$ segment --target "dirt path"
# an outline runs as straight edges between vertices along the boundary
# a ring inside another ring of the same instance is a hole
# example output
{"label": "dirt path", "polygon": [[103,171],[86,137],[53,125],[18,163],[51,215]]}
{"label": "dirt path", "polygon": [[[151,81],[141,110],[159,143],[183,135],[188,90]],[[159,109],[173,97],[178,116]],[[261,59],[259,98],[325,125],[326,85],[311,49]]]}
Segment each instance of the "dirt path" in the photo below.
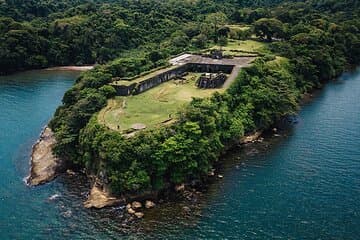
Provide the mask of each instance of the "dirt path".
{"label": "dirt path", "polygon": [[223,88],[227,89],[234,81],[237,77],[242,67],[238,65],[234,67],[231,73],[223,85]]}

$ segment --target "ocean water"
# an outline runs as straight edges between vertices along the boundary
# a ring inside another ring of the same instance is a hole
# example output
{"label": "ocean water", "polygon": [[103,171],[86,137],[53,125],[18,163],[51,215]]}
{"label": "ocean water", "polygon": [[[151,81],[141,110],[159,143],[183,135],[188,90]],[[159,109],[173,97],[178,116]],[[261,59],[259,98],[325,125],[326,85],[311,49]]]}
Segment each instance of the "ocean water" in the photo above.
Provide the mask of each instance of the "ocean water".
{"label": "ocean water", "polygon": [[328,84],[311,103],[306,104],[300,112],[298,118],[299,122],[290,129],[285,136],[272,139],[246,149],[234,149],[224,157],[224,165],[221,171],[224,178],[212,184],[202,198],[194,216],[184,216],[181,212],[182,204],[169,203],[145,213],[145,219],[130,223],[123,216],[123,208],[112,208],[101,210],[87,210],[82,207],[82,202],[86,197],[89,186],[84,177],[59,177],[55,182],[31,189],[23,183],[23,179],[28,174],[31,145],[35,142],[42,128],[50,118],[59,104],[63,94],[73,83],[78,73],[36,71],[23,73],[0,78],[0,239],[355,239],[360,239],[360,68],[340,77],[338,81]]}

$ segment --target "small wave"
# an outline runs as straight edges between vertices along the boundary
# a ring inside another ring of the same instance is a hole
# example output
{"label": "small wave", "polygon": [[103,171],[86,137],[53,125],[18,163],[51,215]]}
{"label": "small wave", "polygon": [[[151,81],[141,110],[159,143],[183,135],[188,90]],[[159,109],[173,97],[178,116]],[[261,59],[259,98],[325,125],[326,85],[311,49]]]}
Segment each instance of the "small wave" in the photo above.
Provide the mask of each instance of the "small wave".
{"label": "small wave", "polygon": [[62,195],[58,194],[54,194],[52,195],[47,199],[50,200],[51,200],[51,201],[56,199],[60,197]]}
{"label": "small wave", "polygon": [[28,186],[30,186],[30,185],[28,181],[30,177],[30,175],[29,175],[25,177],[21,180]]}

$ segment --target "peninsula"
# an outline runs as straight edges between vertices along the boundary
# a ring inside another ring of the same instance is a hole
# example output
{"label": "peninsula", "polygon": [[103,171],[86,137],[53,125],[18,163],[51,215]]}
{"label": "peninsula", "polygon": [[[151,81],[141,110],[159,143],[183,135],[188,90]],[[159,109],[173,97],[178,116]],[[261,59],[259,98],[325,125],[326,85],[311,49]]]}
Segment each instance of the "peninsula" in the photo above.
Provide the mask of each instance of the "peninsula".
{"label": "peninsula", "polygon": [[[301,98],[360,62],[359,1],[347,0],[335,3],[329,0],[320,1],[239,1],[176,1],[123,1],[119,2],[85,1],[60,1],[59,5],[51,1],[42,1],[41,7],[35,8],[32,0],[20,5],[13,1],[0,2],[0,29],[1,33],[0,72],[5,73],[20,70],[70,65],[85,66],[96,64],[94,68],[83,73],[65,94],[62,102],[50,122],[43,138],[34,148],[32,175],[29,179],[34,185],[54,178],[59,173],[52,167],[47,167],[38,161],[43,154],[54,160],[47,163],[64,163],[64,170],[86,173],[94,186],[86,206],[100,207],[108,204],[92,203],[91,199],[107,199],[111,205],[137,200],[143,205],[147,201],[153,202],[171,192],[180,192],[189,188],[195,189],[217,174],[216,166],[221,165],[218,158],[229,148],[244,141],[253,141],[261,132],[273,129],[278,121],[296,114]],[[51,176],[35,180],[51,172]],[[134,210],[139,204],[127,208]]]}

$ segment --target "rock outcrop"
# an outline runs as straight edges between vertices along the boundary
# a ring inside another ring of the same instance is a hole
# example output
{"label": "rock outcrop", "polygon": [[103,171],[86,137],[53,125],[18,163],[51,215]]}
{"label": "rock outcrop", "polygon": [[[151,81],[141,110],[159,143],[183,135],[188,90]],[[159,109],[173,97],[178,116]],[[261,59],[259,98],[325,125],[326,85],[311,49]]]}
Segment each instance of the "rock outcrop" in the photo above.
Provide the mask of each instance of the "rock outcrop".
{"label": "rock outcrop", "polygon": [[136,209],[134,210],[142,208],[142,204],[140,202],[136,201],[134,201],[134,203],[133,201],[131,205],[132,209]]}
{"label": "rock outcrop", "polygon": [[52,180],[58,175],[59,169],[63,162],[53,154],[52,149],[56,142],[54,134],[50,128],[46,127],[43,131],[37,143],[33,146],[31,158],[31,164],[30,175],[27,180],[27,184],[34,186],[38,185],[43,184]]}
{"label": "rock outcrop", "polygon": [[251,143],[255,141],[262,135],[262,131],[258,131],[250,135],[246,136],[244,136],[244,137],[240,139],[240,144],[244,144]]}
{"label": "rock outcrop", "polygon": [[95,183],[91,190],[88,198],[84,203],[84,207],[87,208],[96,208],[98,209],[111,206],[117,205],[123,203],[124,201],[115,197],[111,196],[112,195],[108,192],[104,190],[99,186]]}
{"label": "rock outcrop", "polygon": [[145,204],[145,208],[148,209],[155,207],[156,204],[153,202],[149,200],[146,200]]}

